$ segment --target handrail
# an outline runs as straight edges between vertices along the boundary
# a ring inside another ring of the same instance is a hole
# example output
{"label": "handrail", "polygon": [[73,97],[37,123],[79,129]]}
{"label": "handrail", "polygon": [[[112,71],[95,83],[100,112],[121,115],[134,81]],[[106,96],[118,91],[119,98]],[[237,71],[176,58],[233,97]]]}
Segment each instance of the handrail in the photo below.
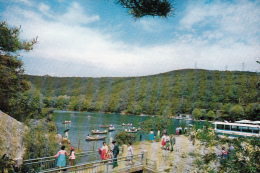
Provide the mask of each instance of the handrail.
{"label": "handrail", "polygon": [[[83,163],[73,166],[69,166],[60,168],[56,168],[49,170],[44,170],[40,172],[43,173],[48,172],[53,171],[51,172],[55,171],[59,171],[64,169],[75,168],[82,166],[90,165],[95,163],[95,164],[107,162],[112,161],[118,159],[116,160],[124,159],[122,158],[128,159],[130,157],[139,156],[143,156],[143,153],[139,153],[141,154],[137,154],[128,156],[121,157],[110,159],[98,161],[87,162]],[[91,168],[90,166],[89,168]]]}
{"label": "handrail", "polygon": [[[53,156],[48,156],[50,157],[46,157],[31,159],[23,160],[23,162],[33,161],[38,160],[42,160],[46,159],[53,158]],[[87,153],[98,152],[98,150],[93,150],[95,151],[91,150],[89,150],[86,152],[75,153],[75,155],[86,154]]]}

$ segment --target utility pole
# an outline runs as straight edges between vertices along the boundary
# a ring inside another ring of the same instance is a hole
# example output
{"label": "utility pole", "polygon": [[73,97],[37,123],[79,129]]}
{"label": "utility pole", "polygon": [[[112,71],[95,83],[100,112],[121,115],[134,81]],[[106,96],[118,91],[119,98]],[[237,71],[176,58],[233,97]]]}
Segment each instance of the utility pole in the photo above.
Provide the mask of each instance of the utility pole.
{"label": "utility pole", "polygon": [[244,71],[245,67],[245,63],[243,61],[242,66],[242,71]]}

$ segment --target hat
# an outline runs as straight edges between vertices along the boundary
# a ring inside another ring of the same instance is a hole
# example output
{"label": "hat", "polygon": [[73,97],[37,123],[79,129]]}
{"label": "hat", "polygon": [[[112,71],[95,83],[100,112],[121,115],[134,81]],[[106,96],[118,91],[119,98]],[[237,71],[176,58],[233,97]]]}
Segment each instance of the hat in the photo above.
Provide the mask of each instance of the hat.
{"label": "hat", "polygon": [[72,146],[70,150],[73,150],[73,148]]}
{"label": "hat", "polygon": [[114,144],[117,142],[115,141],[111,142]]}

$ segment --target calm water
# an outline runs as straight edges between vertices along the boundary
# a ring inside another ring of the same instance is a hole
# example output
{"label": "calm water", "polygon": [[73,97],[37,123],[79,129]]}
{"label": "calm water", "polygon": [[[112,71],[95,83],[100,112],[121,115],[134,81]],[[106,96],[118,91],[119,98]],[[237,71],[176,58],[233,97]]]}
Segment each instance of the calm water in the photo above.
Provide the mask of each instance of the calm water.
{"label": "calm water", "polygon": [[[69,134],[69,139],[74,147],[78,147],[83,150],[90,150],[95,149],[102,147],[102,144],[105,140],[109,145],[113,141],[115,134],[121,131],[124,131],[127,126],[122,126],[122,123],[132,123],[134,127],[139,127],[138,123],[142,122],[149,118],[154,118],[146,116],[124,115],[118,114],[96,113],[85,112],[63,111],[54,111],[55,118],[55,122],[58,128],[58,133],[65,137],[64,129],[70,129]],[[116,131],[110,132],[107,134],[101,134],[98,136],[104,136],[108,137],[104,140],[94,141],[85,141],[87,134],[91,135],[91,129],[102,131],[109,128],[100,128],[99,126],[103,124],[107,124],[105,125],[111,124],[115,127]],[[178,125],[184,127],[190,124],[201,125],[201,122],[198,122],[182,120],[169,119],[171,122],[171,126],[167,130],[169,134],[175,134],[175,130]],[[142,139],[148,139],[148,134],[142,134]],[[73,122],[69,124],[62,124],[65,120]],[[137,133],[137,139],[140,139],[139,135],[141,134]],[[71,116],[72,113],[75,116]],[[87,117],[89,114],[91,117]]]}

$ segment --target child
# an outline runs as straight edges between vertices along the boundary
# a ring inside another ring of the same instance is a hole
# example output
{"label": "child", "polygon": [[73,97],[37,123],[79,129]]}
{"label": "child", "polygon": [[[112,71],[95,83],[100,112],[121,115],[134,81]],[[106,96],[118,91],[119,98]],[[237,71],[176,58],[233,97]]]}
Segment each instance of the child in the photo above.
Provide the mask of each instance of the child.
{"label": "child", "polygon": [[[113,153],[111,149],[110,149],[108,153],[108,159],[113,159]],[[111,163],[113,162],[112,160]]]}
{"label": "child", "polygon": [[73,166],[75,158],[75,153],[73,148],[71,147],[70,157],[69,158],[70,162],[70,166]]}

